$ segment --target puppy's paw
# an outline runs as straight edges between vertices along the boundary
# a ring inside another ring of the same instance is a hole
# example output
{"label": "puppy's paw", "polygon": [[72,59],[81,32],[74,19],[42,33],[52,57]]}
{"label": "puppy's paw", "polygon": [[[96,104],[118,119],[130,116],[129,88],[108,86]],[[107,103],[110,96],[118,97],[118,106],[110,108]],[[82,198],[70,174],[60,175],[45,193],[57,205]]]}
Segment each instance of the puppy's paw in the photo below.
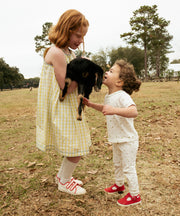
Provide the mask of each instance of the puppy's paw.
{"label": "puppy's paw", "polygon": [[82,116],[78,115],[77,116],[77,120],[81,121],[82,120]]}
{"label": "puppy's paw", "polygon": [[59,97],[59,99],[61,102],[64,101],[63,92],[61,90]]}

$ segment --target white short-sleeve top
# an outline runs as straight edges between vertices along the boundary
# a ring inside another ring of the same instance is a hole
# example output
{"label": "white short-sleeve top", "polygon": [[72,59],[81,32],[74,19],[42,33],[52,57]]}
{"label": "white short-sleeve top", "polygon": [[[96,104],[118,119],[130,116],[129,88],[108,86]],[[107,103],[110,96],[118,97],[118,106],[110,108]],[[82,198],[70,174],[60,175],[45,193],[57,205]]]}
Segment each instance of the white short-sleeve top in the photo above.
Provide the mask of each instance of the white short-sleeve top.
{"label": "white short-sleeve top", "polygon": [[[134,118],[130,118],[122,117],[118,115],[108,115],[106,116],[107,120],[107,125],[108,137],[108,141],[112,143],[118,143],[127,142],[131,141],[138,140],[138,134],[134,126]],[[107,94],[105,97],[104,105],[105,104],[107,104],[112,106],[115,107],[123,108],[128,107],[135,104],[130,95],[124,91],[122,89],[111,94]]]}

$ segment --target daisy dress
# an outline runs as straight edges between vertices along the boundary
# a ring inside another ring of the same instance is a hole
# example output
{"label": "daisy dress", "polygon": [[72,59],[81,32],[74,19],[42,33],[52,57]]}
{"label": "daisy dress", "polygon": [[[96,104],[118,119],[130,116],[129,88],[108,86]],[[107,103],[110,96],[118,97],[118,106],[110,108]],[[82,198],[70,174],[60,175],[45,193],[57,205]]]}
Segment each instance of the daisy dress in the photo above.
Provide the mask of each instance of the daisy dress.
{"label": "daisy dress", "polygon": [[[85,155],[89,153],[89,147],[91,144],[90,134],[89,129],[84,115],[82,112],[82,121],[79,121],[76,119],[77,115],[77,109],[78,105],[77,96],[78,96],[77,89],[71,94],[67,94],[63,102],[60,102],[59,97],[60,93],[60,89],[56,79],[53,66],[48,64],[44,61],[41,74],[39,87],[38,92],[37,114],[36,123],[36,145],[40,150],[45,151],[51,149],[55,149],[59,153],[64,156],[72,157]],[[66,60],[68,64],[74,57],[73,54],[69,54],[71,55],[66,55]]]}

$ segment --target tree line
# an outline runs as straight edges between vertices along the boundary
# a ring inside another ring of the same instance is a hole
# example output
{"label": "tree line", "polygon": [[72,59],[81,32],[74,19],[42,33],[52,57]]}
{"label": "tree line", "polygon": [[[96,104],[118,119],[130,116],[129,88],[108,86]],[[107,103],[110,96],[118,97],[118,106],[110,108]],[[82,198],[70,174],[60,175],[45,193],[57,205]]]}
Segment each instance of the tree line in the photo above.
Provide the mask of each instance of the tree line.
{"label": "tree line", "polygon": [[[119,36],[126,41],[127,45],[126,47],[120,47],[113,49],[100,50],[97,54],[87,53],[85,54],[98,64],[102,66],[105,70],[114,63],[116,59],[124,58],[128,61],[134,65],[137,74],[142,80],[147,80],[153,76],[160,78],[166,76],[166,74],[170,74],[171,72],[167,70],[169,62],[169,58],[167,56],[168,53],[172,52],[170,42],[172,40],[173,36],[168,33],[167,27],[169,26],[170,22],[159,16],[158,11],[157,5],[149,6],[143,5],[139,9],[134,11],[133,15],[130,19],[129,23],[132,31],[124,33]],[[45,49],[51,45],[50,41],[48,39],[48,32],[53,23],[47,21],[42,27],[42,35],[34,38],[35,42],[36,52],[42,55]],[[82,52],[81,51],[77,51],[76,54],[81,56]]]}
{"label": "tree line", "polygon": [[37,87],[38,87],[39,83],[39,79],[38,77],[34,78],[26,79],[24,78],[23,74],[19,73],[19,69],[16,67],[12,67],[7,64],[2,57],[1,59],[0,57],[0,87],[1,91],[4,89],[22,88]]}
{"label": "tree line", "polygon": [[[114,63],[116,59],[124,58],[125,59],[134,65],[137,76],[143,80],[147,80],[152,78],[152,76],[159,78],[168,76],[168,77],[172,76],[174,72],[167,69],[169,63],[169,59],[167,56],[168,53],[172,52],[170,42],[173,37],[167,30],[168,25],[169,26],[170,22],[161,17],[159,17],[157,5],[149,6],[143,5],[139,9],[134,11],[133,15],[130,19],[129,23],[132,31],[124,33],[119,36],[127,43],[127,47],[121,47],[102,50],[94,54],[89,52],[84,54],[88,57],[93,61],[101,66],[105,71],[109,69]],[[3,88],[24,87],[37,87],[39,82],[39,78],[24,79],[23,75],[19,73],[19,69],[15,67],[10,67],[1,57],[0,62],[0,85],[1,91]],[[51,45],[51,43],[48,38],[48,34],[49,30],[53,24],[50,22],[45,22],[42,27],[42,35],[38,35],[34,37],[35,45],[35,51],[43,57],[44,50]],[[75,52],[77,56],[81,56],[83,52],[79,50]],[[176,59],[173,63],[177,63]]]}

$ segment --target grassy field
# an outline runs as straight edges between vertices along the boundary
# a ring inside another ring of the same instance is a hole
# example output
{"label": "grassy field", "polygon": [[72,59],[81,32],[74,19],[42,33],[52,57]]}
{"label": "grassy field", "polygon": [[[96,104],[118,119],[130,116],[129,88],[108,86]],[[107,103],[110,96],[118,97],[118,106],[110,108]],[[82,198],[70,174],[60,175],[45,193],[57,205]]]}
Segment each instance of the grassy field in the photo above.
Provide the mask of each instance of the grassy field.
{"label": "grassy field", "polygon": [[[139,114],[135,121],[135,125],[140,137],[140,145],[137,160],[137,169],[142,200],[142,204],[125,208],[119,206],[115,203],[124,195],[115,194],[111,195],[104,193],[104,188],[114,183],[114,172],[112,160],[112,147],[108,144],[107,139],[106,124],[105,117],[100,113],[87,107],[85,110],[92,138],[92,145],[90,150],[90,154],[82,159],[74,173],[74,177],[82,180],[87,191],[86,195],[74,197],[58,191],[57,186],[54,181],[54,177],[59,169],[62,159],[56,152],[45,153],[38,150],[35,144],[35,129],[37,89],[33,89],[31,92],[27,89],[0,92],[0,215],[37,216],[45,215],[54,216],[117,216],[115,215],[132,216],[153,216],[157,215],[174,216],[180,215],[180,116],[180,83],[172,82],[164,82],[162,83],[143,83],[139,92],[133,94],[132,96],[138,108]],[[91,100],[96,102],[103,103],[104,97],[107,90],[104,86],[102,92],[91,94]],[[126,187],[125,195],[128,191],[128,187]]]}

